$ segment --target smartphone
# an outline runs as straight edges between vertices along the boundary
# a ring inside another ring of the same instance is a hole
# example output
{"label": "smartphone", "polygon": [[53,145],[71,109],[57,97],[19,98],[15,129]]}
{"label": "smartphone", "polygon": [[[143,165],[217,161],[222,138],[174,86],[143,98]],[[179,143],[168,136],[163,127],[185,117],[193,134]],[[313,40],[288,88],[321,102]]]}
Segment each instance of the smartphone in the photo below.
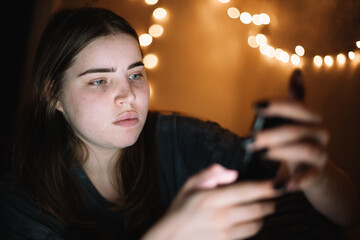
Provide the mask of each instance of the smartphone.
{"label": "smartphone", "polygon": [[[244,155],[242,164],[241,168],[239,172],[239,180],[258,180],[273,179],[276,175],[281,162],[265,160],[262,156],[265,150],[251,151],[248,150],[247,146],[255,140],[253,138],[249,138],[244,141],[242,146],[244,151]],[[297,123],[293,120],[280,117],[265,117],[261,115],[257,115],[254,121],[252,129],[253,132],[257,132],[266,129],[277,127],[282,125],[295,124]]]}

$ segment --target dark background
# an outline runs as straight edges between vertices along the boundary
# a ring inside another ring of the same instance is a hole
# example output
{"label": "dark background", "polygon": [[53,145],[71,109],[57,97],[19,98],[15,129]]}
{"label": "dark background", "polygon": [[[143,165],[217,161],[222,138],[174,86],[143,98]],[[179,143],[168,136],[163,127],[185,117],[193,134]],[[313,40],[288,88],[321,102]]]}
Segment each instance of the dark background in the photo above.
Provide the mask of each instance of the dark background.
{"label": "dark background", "polygon": [[33,17],[34,1],[30,0],[20,2],[16,1],[8,1],[4,6],[1,16],[2,48],[2,54],[3,64],[1,64],[2,81],[1,98],[1,104],[3,109],[1,111],[2,120],[1,135],[1,148],[0,175],[10,168],[11,146],[10,148],[11,135],[19,101],[20,89],[24,78],[28,44],[30,30]]}

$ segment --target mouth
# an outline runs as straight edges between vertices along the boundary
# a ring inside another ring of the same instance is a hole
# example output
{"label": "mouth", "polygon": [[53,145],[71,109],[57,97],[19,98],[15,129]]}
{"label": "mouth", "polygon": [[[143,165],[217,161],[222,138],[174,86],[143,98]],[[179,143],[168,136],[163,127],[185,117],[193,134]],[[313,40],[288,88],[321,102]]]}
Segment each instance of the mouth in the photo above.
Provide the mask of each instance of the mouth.
{"label": "mouth", "polygon": [[130,112],[125,112],[120,115],[113,123],[115,125],[123,127],[131,127],[135,125],[139,122],[139,117],[137,113],[132,111],[128,111]]}

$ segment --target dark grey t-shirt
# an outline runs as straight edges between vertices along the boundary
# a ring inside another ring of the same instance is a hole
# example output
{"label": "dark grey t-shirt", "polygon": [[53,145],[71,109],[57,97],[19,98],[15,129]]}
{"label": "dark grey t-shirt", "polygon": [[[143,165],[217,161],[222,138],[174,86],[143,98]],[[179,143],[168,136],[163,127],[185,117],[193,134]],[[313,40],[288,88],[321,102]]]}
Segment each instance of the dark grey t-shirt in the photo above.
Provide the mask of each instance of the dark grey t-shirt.
{"label": "dark grey t-shirt", "polygon": [[[190,117],[179,116],[178,114],[158,114],[156,124],[149,127],[156,127],[155,132],[156,145],[158,158],[158,180],[161,205],[163,210],[167,208],[182,186],[189,177],[205,168],[213,163],[219,163],[227,168],[236,169],[241,169],[244,152],[242,147],[242,143],[244,139],[214,123],[209,121],[204,121]],[[38,206],[18,184],[14,175],[10,174],[3,178],[0,184],[0,239],[32,239],[36,240],[51,239],[124,239],[123,218],[118,213],[108,210],[112,205],[102,197],[91,182],[82,168],[79,166],[72,169],[84,190],[84,196],[88,200],[87,213],[91,219],[98,222],[97,227],[92,229],[78,228],[64,229],[52,215],[40,210]],[[327,230],[319,229],[316,226],[326,229],[333,225],[315,211],[302,195],[298,197],[293,197],[280,201],[280,206],[285,206],[285,209],[293,207],[292,211],[278,211],[282,213],[277,217],[267,219],[264,229],[259,235],[259,239],[295,239],[288,236],[293,236],[293,231],[315,229],[317,239],[343,239],[331,237],[336,236],[341,236],[338,230],[328,236]],[[155,217],[149,216],[147,221],[125,239],[138,239],[154,222]],[[257,171],[269,176],[274,174],[273,170],[269,173],[269,169],[259,165],[255,172],[246,175],[258,175]],[[287,224],[290,216],[292,220],[292,230],[288,235],[283,226]],[[313,225],[315,214],[318,218],[317,222],[322,224]],[[313,239],[307,234],[304,238],[300,236],[296,239]],[[291,217],[301,212],[301,218]],[[300,206],[300,211],[295,210]]]}

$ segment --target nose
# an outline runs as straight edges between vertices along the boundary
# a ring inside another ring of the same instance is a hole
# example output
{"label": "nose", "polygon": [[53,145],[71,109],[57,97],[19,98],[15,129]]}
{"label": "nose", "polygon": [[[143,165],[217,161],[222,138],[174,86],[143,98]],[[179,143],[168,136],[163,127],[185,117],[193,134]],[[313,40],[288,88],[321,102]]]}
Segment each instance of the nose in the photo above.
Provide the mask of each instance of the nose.
{"label": "nose", "polygon": [[133,88],[130,82],[126,80],[122,80],[114,87],[116,88],[114,102],[115,100],[115,104],[120,106],[121,105],[129,104],[135,101],[136,98],[134,92],[133,93]]}

